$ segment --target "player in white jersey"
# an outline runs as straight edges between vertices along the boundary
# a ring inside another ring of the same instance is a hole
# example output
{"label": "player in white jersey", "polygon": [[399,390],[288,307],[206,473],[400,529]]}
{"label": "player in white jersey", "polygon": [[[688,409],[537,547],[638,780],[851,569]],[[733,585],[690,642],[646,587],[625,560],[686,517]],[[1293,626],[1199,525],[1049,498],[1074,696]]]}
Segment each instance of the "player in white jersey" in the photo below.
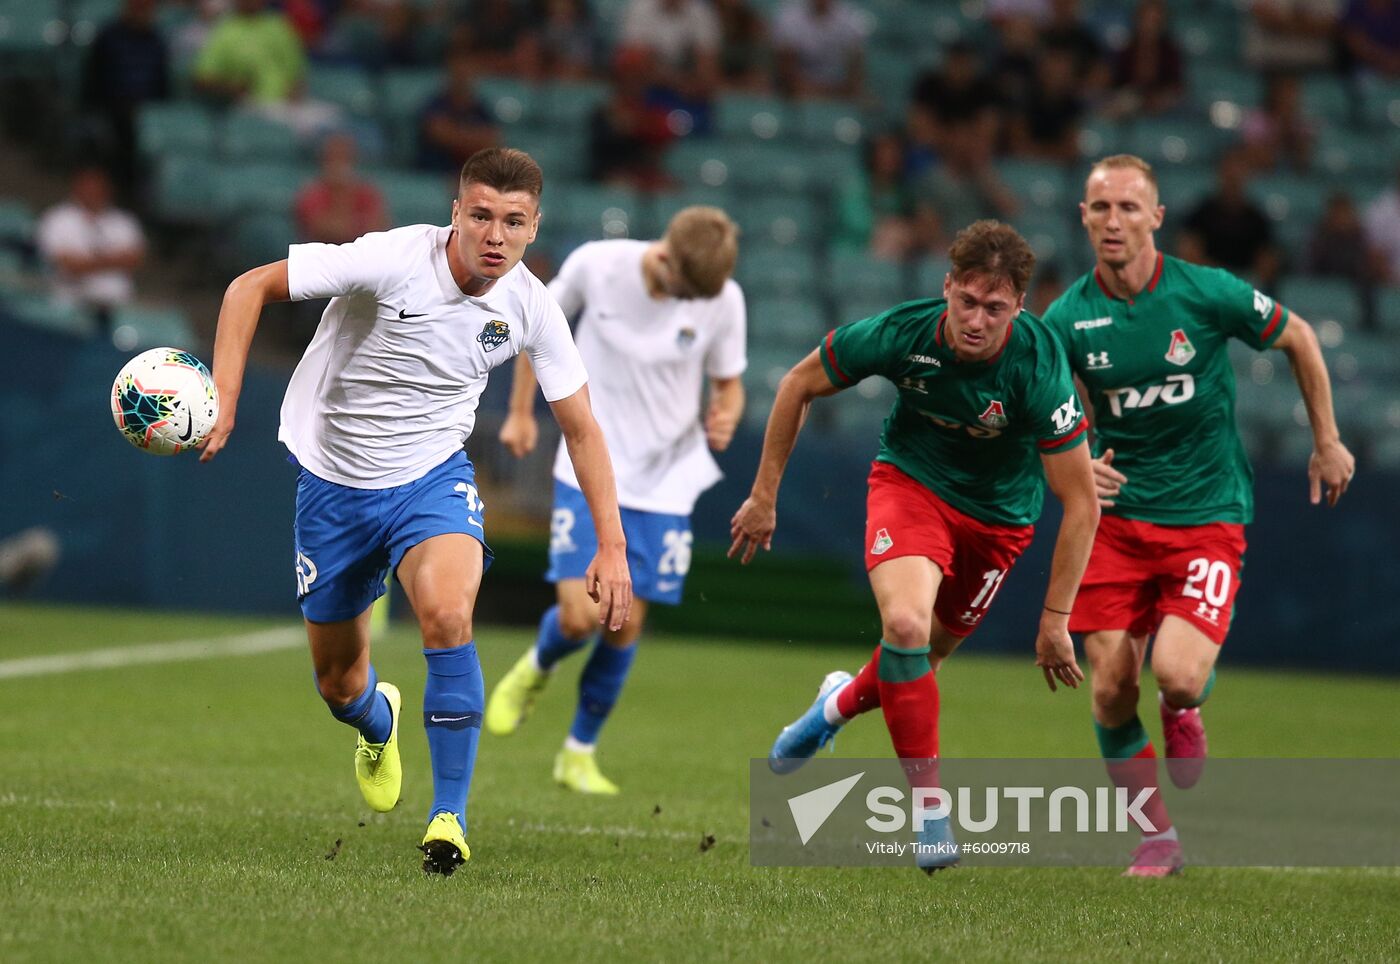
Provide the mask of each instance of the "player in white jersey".
{"label": "player in white jersey", "polygon": [[428,668],[423,707],[435,793],[422,849],[424,871],[449,875],[470,855],[465,839],[467,797],[484,706],[484,689],[472,631],[472,610],[490,551],[485,542],[482,505],[464,449],[489,372],[517,354],[530,356],[601,535],[583,582],[609,632],[623,629],[632,603],[625,544],[604,437],[590,410],[585,368],[560,308],[520,260],[538,228],[542,172],[528,154],[491,148],[467,160],[448,226],[417,225],[363,236],[350,245],[292,244],[286,260],[256,268],[233,281],[225,295],[216,333],[213,374],[222,400],[218,422],[203,448],[208,462],[226,445],[233,423],[249,346],[265,303],[330,297],[318,330],[293,375],[282,406],[279,435],[300,467],[295,522],[297,587],[320,693],[335,717],[360,731],[354,764],[361,791],[372,809],[388,812],[399,800],[401,780],[398,732],[401,699],[397,687],[378,681],[369,655],[369,619],[389,570],[395,573],[419,621]]}
{"label": "player in white jersey", "polygon": [[[618,698],[635,655],[648,603],[679,604],[691,554],[690,515],[697,497],[722,476],[709,451],[727,448],[742,414],[746,316],[742,291],[730,277],[737,257],[737,230],[723,210],[692,206],[677,213],[660,241],[611,240],[586,244],[570,255],[548,287],[568,317],[577,318],[576,342],[591,375],[592,400],[617,473],[619,500],[636,600],[631,621],[621,629],[605,629],[599,638],[596,608],[584,592],[584,565],[597,539],[594,522],[579,490],[579,478],[561,449],[554,466],[555,490],[548,579],[556,584],[557,604],[544,614],[536,643],[501,680],[488,703],[485,727],[494,734],[511,734],[524,719],[559,659],[592,644],[580,681],[576,715],[554,767],[554,780],[577,792],[615,794],[619,788],[600,772],[593,752],[600,729]],[[517,362],[509,415],[500,437],[518,457],[532,450],[538,437],[533,414],[535,379],[523,355]],[[702,401],[708,380],[710,401],[702,419]]]}

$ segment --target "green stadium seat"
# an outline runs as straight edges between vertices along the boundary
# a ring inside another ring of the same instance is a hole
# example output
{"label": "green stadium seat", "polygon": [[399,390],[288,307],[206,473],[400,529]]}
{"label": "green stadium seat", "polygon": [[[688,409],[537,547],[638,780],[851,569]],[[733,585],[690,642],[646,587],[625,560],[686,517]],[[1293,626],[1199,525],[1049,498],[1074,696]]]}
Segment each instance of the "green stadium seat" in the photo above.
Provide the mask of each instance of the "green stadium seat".
{"label": "green stadium seat", "polygon": [[1392,178],[1396,165],[1396,152],[1377,149],[1377,136],[1374,131],[1358,130],[1341,126],[1330,127],[1318,137],[1314,152],[1319,168],[1328,175],[1350,179],[1354,177],[1371,178],[1388,181]]}
{"label": "green stadium seat", "polygon": [[787,197],[757,197],[738,205],[732,215],[743,229],[745,237],[756,243],[779,245],[811,245],[821,234],[823,215],[818,205],[804,195],[795,195]]}
{"label": "green stadium seat", "polygon": [[545,100],[538,86],[511,77],[493,76],[479,76],[474,83],[476,93],[499,122],[506,125],[524,124],[529,125],[544,121],[546,117]]}
{"label": "green stadium seat", "polygon": [[[315,168],[283,163],[259,162],[223,165],[218,169],[217,179],[212,185],[212,196],[207,201],[219,215],[230,216],[261,212],[278,213],[289,212],[301,187],[315,176]],[[207,184],[204,189],[206,194],[211,193]]]}
{"label": "green stadium seat", "polygon": [[12,248],[0,246],[0,279],[9,280],[18,278],[24,271],[24,259],[20,252]]}
{"label": "green stadium seat", "polygon": [[387,122],[408,118],[415,119],[426,103],[443,88],[445,76],[442,70],[412,68],[386,71],[382,78],[379,106],[382,118]]}
{"label": "green stadium seat", "polygon": [[[18,56],[25,55],[42,55],[51,52],[67,39],[68,32],[58,0],[11,0],[0,6],[0,53]],[[6,66],[0,66],[0,73],[8,72]]]}
{"label": "green stadium seat", "polygon": [[1087,161],[1096,161],[1103,157],[1123,152],[1125,148],[1126,136],[1122,126],[1116,123],[1091,117],[1081,125],[1078,140],[1080,157]]}
{"label": "green stadium seat", "polygon": [[1400,470],[1400,432],[1393,430],[1382,434],[1375,441],[1371,449],[1371,464],[1378,468],[1393,471]]}
{"label": "green stadium seat", "polygon": [[840,144],[850,146],[860,145],[864,136],[865,128],[863,112],[858,104],[835,102],[812,101],[799,104],[797,108],[797,124],[801,136],[812,142],[820,144]]}
{"label": "green stadium seat", "polygon": [[154,210],[158,217],[166,222],[189,225],[208,225],[217,220],[219,213],[215,200],[223,168],[215,162],[202,155],[168,154],[161,157],[156,168]]}
{"label": "green stadium seat", "polygon": [[289,214],[268,212],[244,216],[236,221],[231,232],[231,245],[227,252],[227,268],[232,275],[256,266],[280,260],[287,257],[289,245],[300,241],[294,221]]}
{"label": "green stadium seat", "polygon": [[1036,209],[1064,214],[1072,210],[1080,198],[1079,183],[1082,173],[1076,169],[1073,175],[1074,186],[1071,190],[1071,177],[1063,165],[1051,162],[1024,159],[1008,158],[997,163],[997,172],[1005,184],[1020,198]]}
{"label": "green stadium seat", "polygon": [[545,208],[545,217],[541,230],[554,240],[584,241],[611,238],[646,237],[650,229],[647,206],[640,195],[630,189],[589,184],[557,185]]}
{"label": "green stadium seat", "polygon": [[1287,307],[1315,325],[1334,320],[1342,326],[1345,338],[1349,339],[1360,324],[1362,316],[1362,306],[1359,293],[1355,284],[1341,278],[1296,276],[1284,281],[1279,293],[1279,300]]}
{"label": "green stadium seat", "polygon": [[209,155],[213,153],[215,140],[215,126],[209,112],[195,104],[180,102],[146,104],[141,110],[137,124],[137,139],[140,152],[148,158],[161,158],[173,153]]}
{"label": "green stadium seat", "polygon": [[1392,337],[1400,333],[1400,288],[1387,287],[1377,290],[1375,297],[1375,318],[1377,326]]}
{"label": "green stadium seat", "polygon": [[1326,200],[1326,189],[1319,184],[1317,178],[1305,175],[1283,174],[1274,174],[1257,178],[1250,183],[1249,192],[1262,206],[1271,219],[1277,222],[1290,222],[1304,233],[1318,219]]}
{"label": "green stadium seat", "polygon": [[90,312],[70,303],[56,300],[43,293],[29,291],[13,290],[0,293],[0,313],[33,327],[85,337],[91,337],[97,333],[96,321]]}
{"label": "green stadium seat", "polygon": [[817,345],[820,338],[830,327],[826,311],[815,300],[798,297],[782,298],[765,297],[748,300],[748,334],[751,342],[790,351],[794,361]]}
{"label": "green stadium seat", "polygon": [[580,134],[586,131],[591,117],[597,107],[608,98],[608,87],[605,83],[594,81],[573,81],[550,84],[541,90],[539,99],[545,124],[553,130],[570,130]]}
{"label": "green stadium seat", "polygon": [[112,334],[114,342],[135,349],[165,346],[188,349],[194,346],[195,336],[188,317],[180,309],[130,305],[119,307],[114,313]]}
{"label": "green stadium seat", "polygon": [[559,131],[510,130],[505,140],[505,145],[528,152],[541,167],[545,178],[545,191],[544,200],[547,205],[553,185],[563,182],[583,180],[588,173],[589,156],[587,142],[584,137]]}
{"label": "green stadium seat", "polygon": [[25,202],[15,199],[2,199],[0,203],[0,244],[26,244],[32,242],[36,223],[35,215]]}
{"label": "green stadium seat", "polygon": [[799,133],[799,118],[787,102],[776,97],[740,93],[725,95],[718,100],[715,113],[715,126],[720,135],[726,138],[771,140],[787,137]]}
{"label": "green stadium seat", "polygon": [[423,224],[447,225],[451,217],[451,204],[455,196],[455,180],[449,176],[402,171],[383,171],[375,175],[374,182],[383,193],[391,221],[394,225]]}
{"label": "green stadium seat", "polygon": [[1125,150],[1144,158],[1154,166],[1167,167],[1175,165],[1213,163],[1225,141],[1225,135],[1210,123],[1189,121],[1178,118],[1140,118],[1133,122],[1126,134]]}
{"label": "green stadium seat", "polygon": [[951,262],[945,257],[929,257],[920,260],[914,267],[913,288],[908,292],[910,299],[941,298],[943,295],[944,281],[951,268]]}
{"label": "green stadium seat", "polygon": [[816,291],[820,275],[817,260],[810,250],[797,247],[778,247],[749,245],[742,249],[735,276],[751,298],[767,296],[795,296],[812,297]]}
{"label": "green stadium seat", "polygon": [[1371,78],[1364,92],[1363,109],[1363,118],[1367,126],[1377,130],[1400,128],[1400,81]]}
{"label": "green stadium seat", "polygon": [[1304,114],[1328,120],[1328,128],[1322,139],[1326,139],[1337,129],[1340,122],[1349,117],[1353,108],[1352,96],[1345,82],[1338,77],[1325,74],[1316,73],[1305,76],[1303,84],[1302,99]]}
{"label": "green stadium seat", "polygon": [[1166,217],[1168,224],[1174,224],[1187,217],[1197,204],[1211,194],[1216,188],[1217,178],[1214,168],[1208,164],[1174,166],[1156,172],[1159,186],[1159,200],[1166,208]]}
{"label": "green stadium seat", "polygon": [[[730,191],[720,188],[700,188],[692,187],[680,192],[658,195],[653,199],[648,219],[652,234],[658,236],[663,232],[673,216],[683,208],[694,205],[703,205],[721,208],[733,217],[737,214],[738,207],[735,195]],[[761,240],[748,237],[740,237],[740,253],[741,259],[746,245]]]}
{"label": "green stadium seat", "polygon": [[869,318],[882,313],[903,301],[901,297],[882,297],[877,293],[852,293],[835,298],[835,314],[832,328]]}
{"label": "green stadium seat", "polygon": [[826,280],[828,292],[834,300],[854,296],[868,296],[884,300],[887,306],[902,301],[907,287],[905,264],[876,259],[864,253],[833,251],[829,257],[829,269]]}
{"label": "green stadium seat", "polygon": [[803,191],[835,175],[836,165],[827,154],[788,144],[740,142],[736,143],[692,138],[676,144],[669,150],[666,160],[668,170],[688,185],[715,187],[729,185],[761,191]]}
{"label": "green stadium seat", "polygon": [[1209,109],[1215,103],[1223,101],[1241,108],[1249,108],[1257,105],[1261,98],[1263,83],[1258,73],[1231,64],[1226,60],[1193,65],[1189,75],[1192,97],[1201,108]]}
{"label": "green stadium seat", "polygon": [[68,7],[68,19],[71,40],[75,45],[86,46],[91,43],[100,29],[119,15],[123,5],[123,0],[73,0]]}
{"label": "green stadium seat", "polygon": [[336,104],[357,116],[372,116],[377,108],[378,97],[376,89],[367,72],[360,67],[314,65],[307,73],[307,91],[311,98]]}
{"label": "green stadium seat", "polygon": [[296,135],[285,125],[259,115],[241,112],[236,112],[229,115],[222,124],[219,138],[220,152],[224,157],[234,160],[274,161],[288,163],[299,160],[303,153]]}
{"label": "green stadium seat", "polygon": [[1088,243],[1082,232],[1081,227],[1066,214],[1030,210],[1026,210],[1013,219],[1014,225],[1031,246],[1039,264],[1056,263],[1062,267],[1067,264],[1078,264],[1082,253],[1087,251]]}

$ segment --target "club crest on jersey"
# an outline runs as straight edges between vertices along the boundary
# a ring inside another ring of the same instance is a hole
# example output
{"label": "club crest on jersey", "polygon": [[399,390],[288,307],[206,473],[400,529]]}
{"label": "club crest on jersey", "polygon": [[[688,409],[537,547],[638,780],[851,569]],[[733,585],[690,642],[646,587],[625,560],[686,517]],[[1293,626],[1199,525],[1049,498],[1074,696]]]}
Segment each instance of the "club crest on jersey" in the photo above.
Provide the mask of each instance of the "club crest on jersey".
{"label": "club crest on jersey", "polygon": [[682,350],[688,349],[696,340],[697,334],[694,328],[688,327],[684,327],[679,330],[676,340],[678,348]]}
{"label": "club crest on jersey", "polygon": [[509,323],[498,319],[493,319],[486,322],[477,339],[482,345],[485,351],[489,352],[507,342],[510,337]]}
{"label": "club crest on jersey", "polygon": [[870,551],[872,555],[882,555],[893,547],[893,539],[889,534],[887,529],[882,528],[877,531],[876,536]]}
{"label": "club crest on jersey", "polygon": [[979,417],[979,422],[983,425],[995,429],[1001,429],[1007,427],[1008,421],[1002,401],[994,399],[990,401],[986,409]]}
{"label": "club crest on jersey", "polygon": [[1196,351],[1183,329],[1176,329],[1172,331],[1169,347],[1164,357],[1168,362],[1180,366],[1188,364],[1196,354]]}

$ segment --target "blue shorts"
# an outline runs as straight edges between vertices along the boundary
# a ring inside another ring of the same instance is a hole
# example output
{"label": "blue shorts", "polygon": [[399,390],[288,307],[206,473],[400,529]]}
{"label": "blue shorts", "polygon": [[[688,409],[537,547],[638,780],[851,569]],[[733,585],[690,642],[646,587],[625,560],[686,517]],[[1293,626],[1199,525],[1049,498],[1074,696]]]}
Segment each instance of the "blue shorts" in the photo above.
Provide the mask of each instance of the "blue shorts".
{"label": "blue shorts", "polygon": [[464,451],[459,451],[414,482],[383,489],[358,489],[327,481],[302,468],[298,477],[294,531],[295,536],[297,596],[305,619],[314,622],[333,622],[351,619],[363,612],[385,591],[388,571],[397,568],[407,550],[431,537],[451,533],[468,534],[483,543],[485,566],[489,566],[493,555],[484,538],[484,508],[474,484],[474,470]]}
{"label": "blue shorts", "polygon": [[[651,602],[675,605],[681,601],[685,577],[690,567],[692,536],[689,517],[621,508],[621,516],[634,595]],[[556,480],[550,542],[550,567],[545,578],[551,582],[569,579],[581,579],[597,550],[596,530],[582,492]]]}

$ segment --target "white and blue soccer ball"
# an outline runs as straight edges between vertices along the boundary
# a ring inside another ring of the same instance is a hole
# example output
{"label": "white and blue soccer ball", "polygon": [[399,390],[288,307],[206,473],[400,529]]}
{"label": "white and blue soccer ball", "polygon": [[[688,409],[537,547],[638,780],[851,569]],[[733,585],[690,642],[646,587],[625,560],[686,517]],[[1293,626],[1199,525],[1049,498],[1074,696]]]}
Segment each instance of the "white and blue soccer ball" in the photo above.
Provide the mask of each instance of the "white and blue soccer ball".
{"label": "white and blue soccer ball", "polygon": [[209,369],[188,351],[164,347],[147,350],[132,359],[119,371],[112,388],[111,411],[117,427],[133,446],[156,455],[175,455],[198,444],[210,433],[218,417],[218,394]]}

